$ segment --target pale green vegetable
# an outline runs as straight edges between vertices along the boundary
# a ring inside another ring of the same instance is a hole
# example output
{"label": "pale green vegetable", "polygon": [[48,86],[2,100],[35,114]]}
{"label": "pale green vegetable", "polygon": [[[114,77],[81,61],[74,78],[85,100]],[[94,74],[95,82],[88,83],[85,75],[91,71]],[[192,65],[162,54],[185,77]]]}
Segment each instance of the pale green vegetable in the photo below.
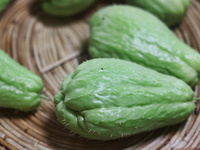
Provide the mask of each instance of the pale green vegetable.
{"label": "pale green vegetable", "polygon": [[90,55],[94,58],[116,58],[128,60],[139,64],[165,74],[171,75],[183,80],[189,85],[193,87],[198,84],[200,76],[200,57],[199,53],[184,43],[179,39],[175,35],[167,26],[156,17],[148,12],[138,8],[132,6],[114,5],[102,9],[94,14],[90,20],[90,28],[91,32],[89,49]]}
{"label": "pale green vegetable", "polygon": [[171,76],[161,74],[157,72],[128,61],[113,59],[94,59],[85,62],[79,66],[77,68],[73,73],[67,76],[64,80],[60,91],[54,96],[54,103],[56,106],[56,115],[59,121],[68,129],[82,136],[90,139],[107,140],[125,137],[163,127],[176,124],[186,119],[191,115],[195,108],[195,105],[192,100],[194,95],[194,93],[188,85],[183,81]]}
{"label": "pale green vegetable", "polygon": [[172,26],[182,21],[186,14],[188,8],[190,4],[190,0],[126,0],[127,3],[135,6],[140,7],[150,12],[158,17],[169,26]]}
{"label": "pale green vegetable", "polygon": [[88,8],[95,0],[64,0],[43,0],[42,7],[45,12],[51,15],[56,16],[69,16],[74,15],[81,12],[82,11]]}

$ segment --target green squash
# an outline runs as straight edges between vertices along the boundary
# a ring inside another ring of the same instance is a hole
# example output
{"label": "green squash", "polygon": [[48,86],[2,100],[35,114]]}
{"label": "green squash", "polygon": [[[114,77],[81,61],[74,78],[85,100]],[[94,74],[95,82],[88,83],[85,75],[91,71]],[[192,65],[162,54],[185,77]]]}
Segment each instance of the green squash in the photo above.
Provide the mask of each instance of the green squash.
{"label": "green squash", "polygon": [[186,14],[188,8],[190,4],[190,0],[126,0],[126,1],[128,4],[136,6],[144,9],[150,12],[158,17],[169,26],[172,26],[182,21]]}
{"label": "green squash", "polygon": [[42,79],[38,76],[24,67],[17,63],[5,53],[1,50],[0,51],[0,102],[0,108],[10,108],[17,109],[21,111],[29,111],[37,109],[41,104],[40,98],[43,98],[48,99],[47,97],[40,95],[43,89],[44,85]]}
{"label": "green squash", "polygon": [[194,102],[192,101],[194,93],[186,83],[174,77],[162,74],[155,71],[125,60],[111,59],[103,58],[105,59],[95,59],[87,61],[78,66],[74,73],[68,75],[64,80],[60,90],[54,97],[54,103],[56,106],[56,115],[58,119],[66,128],[83,137],[100,140],[107,140],[126,137],[146,131],[148,131],[166,126],[173,125],[183,121],[191,115],[195,108]]}
{"label": "green squash", "polygon": [[200,76],[200,56],[197,51],[196,51],[184,43],[174,35],[174,33],[162,22],[158,18],[151,14],[139,8],[134,7],[130,6],[114,5],[115,6],[110,6],[103,9],[94,14],[90,20],[90,28],[91,32],[90,41],[89,51],[90,55],[94,58],[116,58],[128,60],[139,64],[155,70],[164,74],[171,75],[183,80],[192,87],[198,84]]}
{"label": "green squash", "polygon": [[42,7],[44,11],[45,12],[51,15],[56,16],[69,16],[74,15],[81,12],[82,11],[88,8],[95,0],[64,0],[43,0]]}

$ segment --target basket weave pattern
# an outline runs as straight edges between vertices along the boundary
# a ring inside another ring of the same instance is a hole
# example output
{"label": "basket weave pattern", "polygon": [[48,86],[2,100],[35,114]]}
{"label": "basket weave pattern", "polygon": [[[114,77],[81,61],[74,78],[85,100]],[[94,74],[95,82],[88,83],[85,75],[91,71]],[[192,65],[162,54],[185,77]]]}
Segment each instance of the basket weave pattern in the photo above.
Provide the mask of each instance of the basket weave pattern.
{"label": "basket weave pattern", "polygon": [[[111,0],[107,1],[106,0],[98,1],[87,10],[80,15],[70,18],[55,18],[44,14],[41,9],[40,4],[37,0],[15,0],[0,14],[0,48],[4,50],[19,63],[40,76],[43,79],[45,86],[43,94],[49,97],[51,101],[42,100],[42,105],[38,110],[27,113],[19,112],[15,110],[7,109],[0,109],[0,145],[0,149],[9,149],[13,150],[17,149],[22,150],[26,149],[31,150],[39,149],[44,150],[54,149],[87,150],[108,150],[127,149],[125,150],[140,149],[146,150],[155,149],[161,149],[163,150],[185,148],[200,148],[200,114],[199,116],[200,103],[196,102],[197,107],[195,111],[188,120],[180,124],[170,127],[168,127],[126,138],[109,141],[105,141],[88,140],[72,133],[57,121],[55,114],[55,108],[53,104],[53,96],[59,89],[64,78],[67,74],[72,73],[75,69],[83,60],[90,59],[87,50],[89,34],[89,30],[88,21],[91,15],[97,10],[106,5],[115,3]],[[185,20],[178,26],[172,29],[176,35],[182,40],[195,49],[200,52],[200,1],[196,0],[192,0]],[[195,96],[200,96],[200,90],[197,85],[195,92]]]}

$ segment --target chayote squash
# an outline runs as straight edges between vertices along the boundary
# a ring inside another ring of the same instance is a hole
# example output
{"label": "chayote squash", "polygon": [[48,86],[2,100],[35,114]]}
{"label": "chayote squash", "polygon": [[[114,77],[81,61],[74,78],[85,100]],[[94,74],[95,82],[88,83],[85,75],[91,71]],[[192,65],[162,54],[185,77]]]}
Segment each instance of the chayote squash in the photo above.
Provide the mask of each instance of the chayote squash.
{"label": "chayote squash", "polygon": [[155,70],[162,73],[174,76],[184,81],[192,87],[194,87],[199,82],[200,74],[200,56],[197,51],[196,51],[184,43],[175,36],[174,33],[169,30],[167,26],[158,19],[149,13],[139,8],[134,7],[130,6],[114,5],[115,6],[110,6],[103,9],[94,14],[90,20],[90,28],[91,32],[90,41],[89,51],[90,55],[94,58],[116,58],[128,60],[139,64]]}
{"label": "chayote squash", "polygon": [[195,109],[195,105],[192,100],[194,95],[194,93],[188,85],[181,80],[171,76],[165,75],[131,62],[123,60],[115,59],[101,58],[87,61],[78,66],[74,73],[68,75],[64,80],[60,90],[54,97],[54,103],[56,106],[56,115],[59,121],[68,129],[84,137],[91,139],[106,140],[120,138],[163,127],[176,124],[188,118]]}
{"label": "chayote squash", "polygon": [[0,0],[0,12],[6,7],[11,0]]}
{"label": "chayote squash", "polygon": [[43,82],[41,78],[24,67],[17,63],[5,53],[1,50],[0,51],[0,108],[10,108],[17,109],[21,111],[29,111],[37,109],[41,104],[40,98],[43,98],[48,99],[47,97],[40,95],[44,86]]}
{"label": "chayote squash", "polygon": [[85,0],[87,1],[83,0],[43,0],[43,2],[42,7],[45,12],[51,15],[56,16],[69,16],[74,15],[84,10],[92,4],[95,0]]}
{"label": "chayote squash", "polygon": [[186,14],[188,8],[190,4],[190,0],[126,0],[127,3],[135,6],[140,7],[152,13],[158,17],[169,26],[172,26],[182,21]]}

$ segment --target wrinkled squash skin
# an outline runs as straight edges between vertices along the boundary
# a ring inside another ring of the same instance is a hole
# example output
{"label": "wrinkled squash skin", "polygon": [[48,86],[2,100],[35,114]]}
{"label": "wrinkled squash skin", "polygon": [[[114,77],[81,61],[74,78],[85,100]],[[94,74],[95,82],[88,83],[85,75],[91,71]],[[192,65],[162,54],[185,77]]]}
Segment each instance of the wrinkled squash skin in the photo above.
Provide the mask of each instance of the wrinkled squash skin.
{"label": "wrinkled squash skin", "polygon": [[100,140],[107,140],[125,137],[163,127],[176,124],[186,119],[191,115],[195,108],[195,105],[192,100],[194,95],[194,93],[186,83],[174,77],[162,74],[128,61],[115,59],[108,59],[95,59],[84,62],[71,74],[64,79],[61,89],[54,97],[54,103],[56,107],[56,115],[58,119],[66,128],[83,137]]}
{"label": "wrinkled squash skin", "polygon": [[189,85],[193,87],[198,84],[200,76],[200,57],[199,53],[184,43],[174,35],[174,33],[162,22],[158,18],[147,12],[141,9],[132,6],[114,5],[115,6],[110,6],[103,9],[94,14],[90,20],[90,33],[91,31],[90,39],[89,54],[94,58],[117,58],[131,61],[152,69],[164,74],[174,76],[184,81]]}
{"label": "wrinkled squash skin", "polygon": [[187,11],[190,4],[190,0],[126,0],[127,4],[133,5],[139,7],[148,11],[155,15],[159,18],[165,23],[169,26],[173,26],[180,22],[184,19],[185,16]]}

